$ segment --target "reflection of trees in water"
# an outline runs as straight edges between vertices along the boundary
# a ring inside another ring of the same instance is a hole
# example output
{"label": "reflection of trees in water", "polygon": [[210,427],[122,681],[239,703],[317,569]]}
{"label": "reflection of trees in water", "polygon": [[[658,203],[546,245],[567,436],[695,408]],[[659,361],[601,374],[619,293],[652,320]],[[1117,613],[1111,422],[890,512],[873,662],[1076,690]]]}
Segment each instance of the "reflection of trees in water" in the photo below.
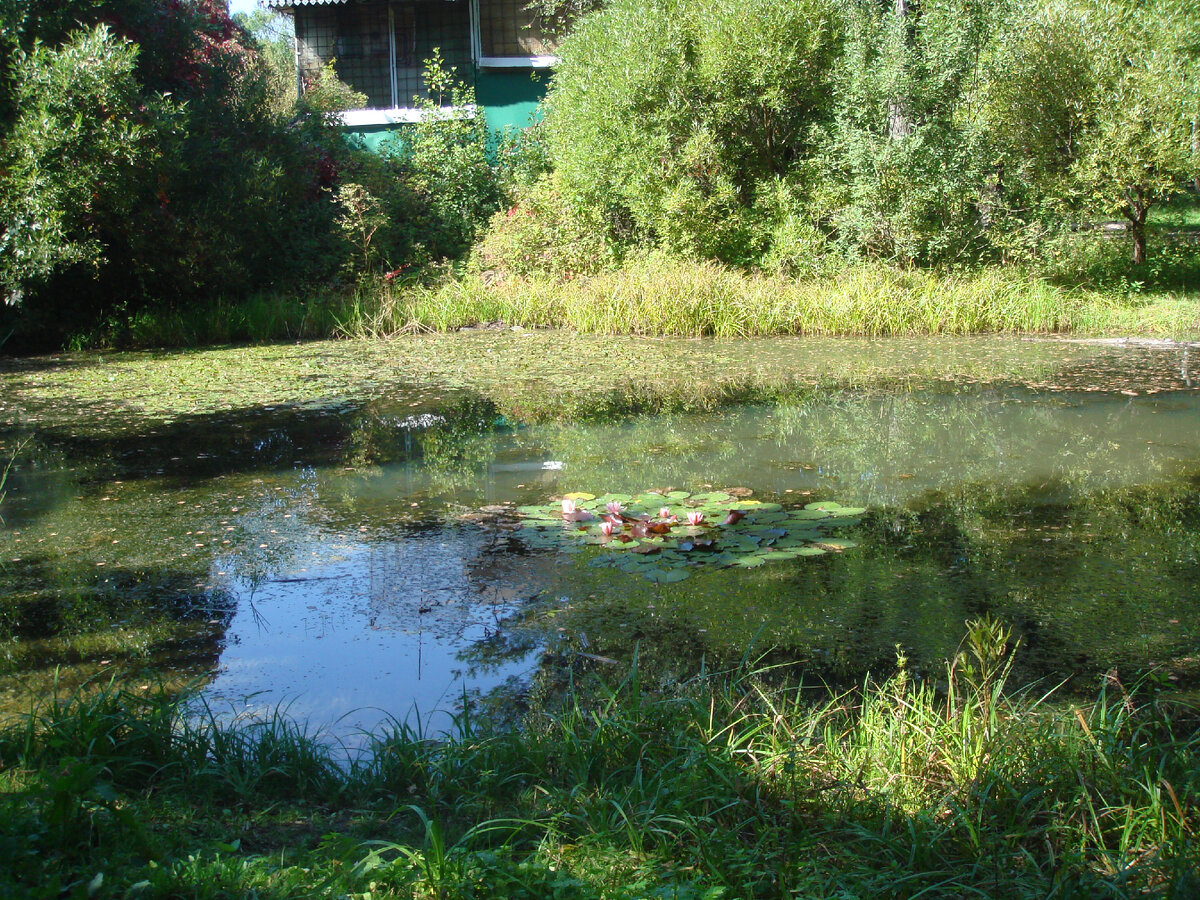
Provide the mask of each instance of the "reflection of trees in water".
{"label": "reflection of trees in water", "polygon": [[[930,494],[908,506],[875,509],[854,534],[859,547],[843,554],[749,571],[696,571],[686,583],[660,587],[612,570],[570,562],[548,592],[557,599],[524,608],[513,625],[543,635],[549,650],[538,678],[548,685],[577,670],[611,671],[595,657],[612,657],[626,667],[636,646],[646,678],[677,679],[701,668],[733,664],[748,654],[770,664],[791,663],[810,680],[848,683],[891,668],[899,643],[920,672],[939,678],[942,661],[953,655],[968,620],[988,613],[1014,625],[1023,643],[1018,659],[1019,681],[1043,678],[1047,686],[1076,676],[1090,690],[1096,676],[1113,666],[1140,672],[1160,664],[1186,684],[1200,676],[1186,661],[1200,649],[1200,624],[1193,613],[1200,599],[1200,496],[1188,479],[1159,486],[1083,491],[1064,483],[1028,487],[990,483],[965,487],[951,494]],[[476,652],[499,655],[526,642],[500,635]]]}
{"label": "reflection of trees in water", "polygon": [[[525,617],[552,641],[569,644],[574,628],[591,642],[572,658],[629,654],[629,624],[645,612],[661,631],[646,631],[641,652],[668,660],[697,652],[677,635],[690,635],[708,656],[737,657],[751,641],[775,647],[832,676],[890,664],[896,640],[931,665],[952,651],[963,619],[992,609],[1023,628],[1030,671],[1068,673],[1118,661],[1173,660],[1197,645],[1193,613],[1198,577],[1194,496],[1166,483],[1197,457],[1196,398],[1185,390],[1152,398],[1065,391],[1120,384],[1126,355],[1112,353],[1096,363],[1057,367],[1050,358],[1025,372],[1056,393],[905,378],[898,363],[887,391],[871,376],[862,391],[845,382],[821,390],[790,377],[706,377],[702,370],[669,385],[626,379],[609,387],[547,392],[511,385],[491,396],[448,393],[414,407],[407,396],[368,400],[336,411],[275,410],[197,418],[106,437],[41,434],[10,478],[4,558],[0,617],[52,635],[99,636],[115,628],[162,627],[140,653],[153,655],[171,625],[193,623],[183,608],[211,609],[216,634],[226,619],[214,574],[228,570],[256,582],[298,565],[298,555],[332,535],[361,537],[377,549],[379,614],[404,618],[437,597],[419,555],[406,559],[404,529],[445,511],[423,503],[432,496],[474,504],[495,471],[548,459],[565,463],[563,472],[529,476],[530,490],[642,490],[653,486],[747,485],[762,494],[794,487],[873,506],[860,548],[841,556],[766,571],[696,577],[668,592],[612,572],[568,572],[570,610]],[[464,584],[462,605],[510,610],[537,591],[538,579],[504,568],[511,556],[458,537],[445,555],[467,561],[446,579]],[[1192,377],[1187,354],[1138,357],[1128,380],[1182,388]],[[496,643],[495,657],[522,652],[530,637]],[[516,568],[559,565],[536,556],[513,561]],[[605,625],[619,593],[626,621]],[[506,596],[500,586],[533,582],[527,594]],[[1167,487],[1134,489],[1150,480]]]}

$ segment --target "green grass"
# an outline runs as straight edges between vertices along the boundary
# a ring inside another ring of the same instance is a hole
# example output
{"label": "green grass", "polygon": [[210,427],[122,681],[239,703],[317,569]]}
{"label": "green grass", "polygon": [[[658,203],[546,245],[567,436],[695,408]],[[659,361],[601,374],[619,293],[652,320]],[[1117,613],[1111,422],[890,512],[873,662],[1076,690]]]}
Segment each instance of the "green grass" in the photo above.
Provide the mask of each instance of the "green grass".
{"label": "green grass", "polygon": [[268,293],[244,301],[144,310],[128,317],[115,316],[70,339],[71,348],[192,347],[338,337],[384,337],[501,322],[511,326],[565,328],[583,333],[737,337],[776,334],[869,336],[990,333],[1068,333],[1189,339],[1200,337],[1200,295],[1190,288],[1195,263],[1181,263],[1189,248],[1156,254],[1149,269],[1135,271],[1124,263],[1124,251],[1114,244],[1063,264],[1065,285],[1012,268],[985,268],[969,273],[905,271],[882,265],[851,267],[823,278],[797,279],[651,254],[630,257],[619,269],[569,281],[547,276],[494,277],[461,272],[403,286],[365,280],[354,287],[328,288],[304,298]]}
{"label": "green grass", "polygon": [[1200,335],[1200,297],[1190,294],[1069,289],[1002,269],[986,269],[969,275],[907,272],[879,266],[854,268],[821,280],[796,280],[653,255],[629,260],[621,269],[574,281],[512,277],[494,282],[466,274],[434,286],[380,293],[373,301],[363,300],[343,328],[353,336],[387,336],[423,330],[444,331],[480,323],[499,322],[526,327],[547,326],[587,333],[737,337],[778,334],[871,336],[990,333],[1062,333],[1139,335],[1187,339]]}
{"label": "green grass", "polygon": [[1200,735],[1194,715],[1147,695],[1130,694],[1112,677],[1092,704],[1046,703],[1034,692],[1008,691],[1007,635],[992,622],[975,623],[937,688],[899,668],[891,678],[836,697],[782,686],[771,672],[742,669],[651,692],[631,673],[621,684],[576,689],[514,731],[484,731],[464,717],[453,737],[428,742],[399,724],[373,736],[365,753],[354,756],[311,735],[281,713],[259,722],[231,724],[166,695],[141,696],[110,689],[44,704],[0,733],[0,893],[19,896],[260,897],[1048,897],[1194,896],[1200,852]]}

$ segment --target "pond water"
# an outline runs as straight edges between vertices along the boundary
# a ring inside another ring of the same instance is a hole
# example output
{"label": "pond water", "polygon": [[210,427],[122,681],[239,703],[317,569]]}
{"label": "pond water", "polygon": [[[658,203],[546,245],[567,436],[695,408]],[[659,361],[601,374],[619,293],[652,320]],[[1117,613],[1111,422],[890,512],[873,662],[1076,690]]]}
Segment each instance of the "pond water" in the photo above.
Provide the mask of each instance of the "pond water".
{"label": "pond water", "polygon": [[[173,409],[158,391],[190,394],[170,379],[191,365],[225,366],[225,355],[71,357],[6,364],[3,439],[9,469],[0,535],[3,647],[0,683],[9,710],[51,690],[114,677],[139,687],[196,680],[213,709],[240,714],[277,708],[346,736],[393,717],[435,731],[469,698],[477,714],[505,715],[585,670],[621,678],[635,653],[647,677],[666,681],[743,659],[789,664],[810,680],[845,684],[893,666],[898,644],[918,671],[935,677],[972,619],[989,613],[1010,623],[1021,638],[1017,677],[1090,690],[1104,671],[1170,680],[1182,691],[1200,684],[1200,390],[1192,348],[986,339],[879,341],[764,340],[740,343],[587,339],[507,334],[408,340],[402,361],[379,367],[378,345],[305,345],[271,366],[320,367],[334,382],[366,357],[385,374],[312,394],[269,392],[261,399]],[[652,490],[710,493],[735,488],[737,496],[794,511],[823,500],[867,509],[831,532],[843,540],[820,556],[781,558],[748,569],[689,558],[684,580],[663,584],[598,562],[606,546],[570,553],[519,528],[517,507],[554,503],[568,491],[634,496]],[[130,384],[149,370],[158,374],[154,390]],[[631,377],[629,359],[642,361],[645,377]]]}

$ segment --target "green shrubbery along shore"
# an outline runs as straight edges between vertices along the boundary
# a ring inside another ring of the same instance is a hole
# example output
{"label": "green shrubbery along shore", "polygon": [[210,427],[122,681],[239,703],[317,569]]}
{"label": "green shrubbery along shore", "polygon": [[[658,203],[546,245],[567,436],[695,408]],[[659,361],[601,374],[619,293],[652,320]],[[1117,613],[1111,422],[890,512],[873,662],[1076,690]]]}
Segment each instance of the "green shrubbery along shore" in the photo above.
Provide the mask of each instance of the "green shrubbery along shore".
{"label": "green shrubbery along shore", "polygon": [[901,658],[894,676],[836,696],[781,686],[779,673],[747,667],[653,690],[639,682],[636,666],[623,682],[566,694],[528,717],[519,731],[480,728],[464,715],[453,735],[429,740],[400,724],[370,736],[361,752],[323,742],[280,714],[250,723],[225,723],[195,703],[152,692],[103,689],[49,702],[0,732],[4,790],[0,795],[0,890],[21,896],[370,897],[1003,897],[1192,896],[1200,887],[1200,775],[1194,765],[1200,734],[1195,717],[1109,675],[1094,702],[1045,701],[1043,687],[1014,692],[1005,682],[1010,658],[1003,629],[987,621],[971,624],[960,655],[933,681],[916,681]]}
{"label": "green shrubbery along shore", "polygon": [[13,345],[195,343],[368,333],[502,321],[605,331],[733,334],[1023,330],[1135,331],[1171,337],[1196,333],[1200,90],[1200,22],[1185,0],[941,0],[838,4],[820,0],[621,0],[542,4],[546,15],[569,18],[540,125],[502,136],[488,134],[471,95],[435,53],[424,74],[432,100],[417,101],[418,120],[376,152],[365,152],[336,127],[334,110],[365,101],[327,66],[296,102],[288,49],[255,18],[236,24],[207,0],[188,0],[174,19],[161,0],[123,0],[103,22],[82,0],[54,0],[52,16],[19,2],[6,12],[0,81],[0,283]]}

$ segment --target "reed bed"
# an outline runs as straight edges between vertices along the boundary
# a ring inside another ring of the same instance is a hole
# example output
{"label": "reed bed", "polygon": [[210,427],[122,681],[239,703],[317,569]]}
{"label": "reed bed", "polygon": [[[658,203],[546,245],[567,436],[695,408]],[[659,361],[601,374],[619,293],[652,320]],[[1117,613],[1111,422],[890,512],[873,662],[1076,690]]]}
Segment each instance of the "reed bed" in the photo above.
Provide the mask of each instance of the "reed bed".
{"label": "reed bed", "polygon": [[489,279],[467,274],[437,284],[383,292],[361,304],[345,325],[345,332],[357,336],[383,336],[417,330],[443,331],[498,321],[511,326],[566,328],[589,333],[732,337],[775,334],[887,336],[896,335],[1057,332],[1144,334],[1177,338],[1200,335],[1200,304],[1193,297],[1125,295],[1068,289],[997,268],[963,275],[903,271],[881,266],[852,268],[824,279],[798,280],[736,270],[710,262],[690,262],[655,255],[631,259],[621,268],[591,277],[565,281],[534,278]]}

